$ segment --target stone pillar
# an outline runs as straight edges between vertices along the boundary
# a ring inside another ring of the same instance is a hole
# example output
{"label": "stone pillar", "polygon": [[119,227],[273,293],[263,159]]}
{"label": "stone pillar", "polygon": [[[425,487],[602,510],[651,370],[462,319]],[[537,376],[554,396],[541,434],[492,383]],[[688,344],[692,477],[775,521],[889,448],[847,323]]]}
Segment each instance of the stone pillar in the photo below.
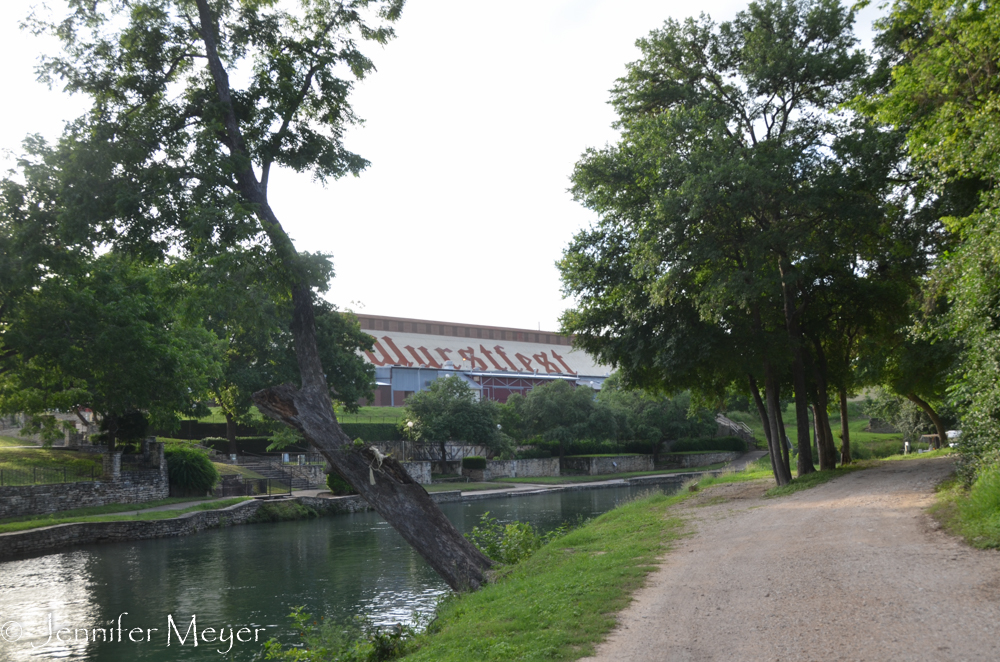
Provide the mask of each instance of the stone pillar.
{"label": "stone pillar", "polygon": [[122,451],[117,451],[113,453],[107,452],[102,455],[103,465],[103,476],[105,480],[112,482],[118,482],[121,477],[121,461]]}

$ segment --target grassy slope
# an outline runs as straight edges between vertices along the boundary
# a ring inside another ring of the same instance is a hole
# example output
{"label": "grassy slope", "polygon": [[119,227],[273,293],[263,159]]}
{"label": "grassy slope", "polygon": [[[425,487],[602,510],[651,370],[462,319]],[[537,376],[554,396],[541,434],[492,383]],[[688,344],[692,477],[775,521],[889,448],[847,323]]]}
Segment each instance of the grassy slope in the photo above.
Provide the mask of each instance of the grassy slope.
{"label": "grassy slope", "polygon": [[67,468],[75,471],[88,472],[95,466],[99,472],[103,468],[101,455],[70,451],[61,451],[46,449],[39,447],[26,449],[6,448],[0,448],[0,468],[5,469],[30,470],[34,467],[41,467],[53,469]]}
{"label": "grassy slope", "polygon": [[130,512],[143,508],[150,508],[168,503],[175,503],[191,499],[169,499],[141,504],[117,504],[95,508],[80,509],[55,513],[30,519],[26,518],[13,518],[0,522],[0,533],[24,530],[65,523],[82,522],[153,520],[173,518],[185,513],[202,510],[212,510],[226,507],[249,499],[249,497],[236,497],[230,499],[198,504],[182,509],[155,511],[126,515],[104,514],[86,514],[95,512],[102,513]]}
{"label": "grassy slope", "polygon": [[33,442],[29,439],[12,436],[0,436],[0,448],[19,446],[28,446],[33,445]]}
{"label": "grassy slope", "polygon": [[667,507],[681,498],[656,495],[623,505],[550,544],[512,570],[509,575],[479,591],[443,603],[427,634],[421,636],[421,648],[406,660],[432,660],[436,662],[479,660],[572,660],[592,652],[594,646],[615,624],[615,614],[629,602],[631,593],[642,584],[647,574],[655,569],[655,561],[683,531],[682,521],[667,515]]}
{"label": "grassy slope", "polygon": [[[647,574],[655,568],[655,560],[669,548],[669,542],[685,532],[680,520],[671,516],[669,507],[712,485],[757,480],[770,480],[772,476],[767,458],[750,464],[745,471],[705,477],[674,496],[656,495],[628,503],[553,542],[500,579],[475,593],[455,597],[443,603],[433,624],[417,640],[420,649],[404,659],[413,661],[516,660],[574,660],[592,653],[594,647],[615,625],[615,614],[626,605]],[[812,474],[770,494],[778,496],[818,485],[846,472],[877,465],[871,462],[841,470]]]}
{"label": "grassy slope", "polygon": [[[339,421],[344,423],[363,422],[399,421],[405,419],[403,408],[399,407],[361,407],[357,413],[351,413],[343,411],[337,413]],[[197,420],[203,423],[226,423],[225,418],[219,407],[210,407],[210,414]],[[263,415],[254,407],[251,411],[252,419],[256,421],[264,421]]]}

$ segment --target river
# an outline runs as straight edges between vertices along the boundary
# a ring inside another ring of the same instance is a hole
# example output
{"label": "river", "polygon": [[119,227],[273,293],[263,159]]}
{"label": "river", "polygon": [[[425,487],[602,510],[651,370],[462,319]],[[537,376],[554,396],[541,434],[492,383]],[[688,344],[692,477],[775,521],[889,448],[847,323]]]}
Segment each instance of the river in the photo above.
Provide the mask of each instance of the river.
{"label": "river", "polygon": [[[14,662],[55,658],[93,662],[201,660],[253,660],[266,638],[295,641],[287,616],[295,605],[324,618],[344,619],[364,613],[377,623],[410,622],[433,611],[436,601],[450,589],[378,514],[368,512],[283,523],[238,526],[206,531],[187,537],[80,547],[35,558],[0,563],[0,660]],[[649,489],[624,486],[442,504],[443,510],[462,532],[469,531],[487,510],[501,522],[516,520],[529,521],[543,531],[605,512],[624,500]],[[198,647],[193,646],[192,621],[200,639]]]}

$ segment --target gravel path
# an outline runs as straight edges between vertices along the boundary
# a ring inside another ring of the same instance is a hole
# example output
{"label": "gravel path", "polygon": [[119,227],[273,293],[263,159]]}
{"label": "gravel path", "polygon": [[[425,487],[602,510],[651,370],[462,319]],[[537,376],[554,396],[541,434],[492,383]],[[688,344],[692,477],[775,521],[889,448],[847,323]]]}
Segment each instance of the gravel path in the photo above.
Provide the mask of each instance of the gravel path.
{"label": "gravel path", "polygon": [[681,513],[691,518],[693,534],[679,542],[620,617],[618,627],[589,660],[695,661],[820,660],[921,661],[1000,660],[1000,552],[974,550],[937,529],[936,523],[923,511],[933,502],[933,487],[952,471],[951,458],[888,462],[877,468],[855,472],[815,488],[786,497],[763,500],[760,495],[771,485],[758,483],[732,484],[713,488],[686,503]]}

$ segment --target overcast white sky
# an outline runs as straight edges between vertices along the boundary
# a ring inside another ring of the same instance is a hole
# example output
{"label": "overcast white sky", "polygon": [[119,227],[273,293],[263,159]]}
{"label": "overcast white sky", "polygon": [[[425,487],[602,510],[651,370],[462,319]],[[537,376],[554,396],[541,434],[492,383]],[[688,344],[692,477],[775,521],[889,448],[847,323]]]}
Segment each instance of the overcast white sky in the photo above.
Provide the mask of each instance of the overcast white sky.
{"label": "overcast white sky", "polygon": [[[574,163],[588,146],[601,146],[615,139],[607,93],[628,63],[639,56],[633,42],[668,19],[705,11],[717,21],[730,19],[747,3],[729,0],[692,3],[639,0],[510,0],[500,3],[447,0],[409,0],[397,28],[398,37],[383,49],[369,51],[379,71],[357,86],[352,105],[365,124],[350,131],[345,144],[373,163],[363,175],[320,186],[306,177],[283,171],[272,178],[270,200],[300,250],[332,252],[337,273],[329,299],[342,307],[365,313],[501,326],[557,330],[559,314],[571,304],[562,298],[556,262],[573,234],[590,223],[593,215],[573,201],[567,190]],[[39,54],[55,47],[16,27],[39,0],[4,0],[0,6],[0,86],[5,96],[0,124],[0,148],[17,152],[26,133],[40,133],[54,140],[63,123],[82,113],[86,103],[35,83],[33,68]],[[874,10],[867,10],[859,22],[859,33],[868,34]],[[60,8],[61,0],[49,0],[49,7]]]}

